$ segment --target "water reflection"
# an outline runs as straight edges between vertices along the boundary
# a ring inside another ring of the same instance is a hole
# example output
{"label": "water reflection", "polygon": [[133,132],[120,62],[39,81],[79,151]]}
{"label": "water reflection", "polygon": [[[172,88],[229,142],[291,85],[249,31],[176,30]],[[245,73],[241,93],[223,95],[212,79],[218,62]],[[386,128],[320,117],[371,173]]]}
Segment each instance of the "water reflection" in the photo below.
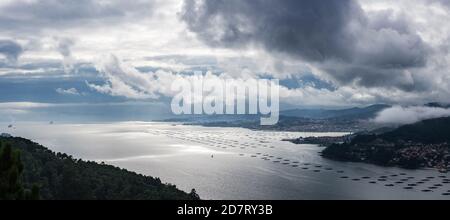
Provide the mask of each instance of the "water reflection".
{"label": "water reflection", "polygon": [[433,170],[405,170],[397,168],[387,168],[364,164],[346,163],[323,159],[318,153],[323,149],[314,145],[295,145],[281,140],[287,138],[296,138],[300,136],[332,136],[343,135],[339,133],[264,132],[237,128],[212,128],[154,123],[129,122],[125,123],[97,124],[66,124],[62,125],[38,123],[17,124],[15,130],[9,130],[15,135],[31,139],[56,151],[63,152],[88,160],[102,161],[144,174],[160,177],[164,181],[172,183],[187,191],[195,187],[203,199],[448,199],[450,191],[450,178]]}

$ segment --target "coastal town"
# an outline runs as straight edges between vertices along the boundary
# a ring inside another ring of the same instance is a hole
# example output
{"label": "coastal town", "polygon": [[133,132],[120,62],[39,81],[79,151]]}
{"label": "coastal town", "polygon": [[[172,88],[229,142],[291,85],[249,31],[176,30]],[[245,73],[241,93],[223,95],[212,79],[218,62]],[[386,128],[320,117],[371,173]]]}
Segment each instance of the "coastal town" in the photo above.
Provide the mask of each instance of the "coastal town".
{"label": "coastal town", "polygon": [[392,142],[378,138],[372,141],[363,143],[348,142],[340,144],[330,144],[322,153],[322,155],[327,158],[347,161],[372,163],[384,166],[397,166],[410,169],[425,168],[432,168],[436,169],[440,172],[446,173],[450,168],[450,156],[449,145],[447,142],[435,144],[427,144],[409,141],[402,141]]}

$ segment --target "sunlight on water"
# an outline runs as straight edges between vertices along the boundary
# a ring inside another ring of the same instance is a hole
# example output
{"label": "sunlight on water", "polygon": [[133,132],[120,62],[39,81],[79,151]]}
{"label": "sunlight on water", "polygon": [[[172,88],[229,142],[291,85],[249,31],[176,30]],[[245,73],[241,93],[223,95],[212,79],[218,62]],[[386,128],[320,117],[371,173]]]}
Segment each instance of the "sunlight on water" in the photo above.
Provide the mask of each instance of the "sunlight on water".
{"label": "sunlight on water", "polygon": [[[338,162],[325,159],[320,156],[321,147],[313,145],[296,145],[282,140],[288,138],[294,138],[312,136],[339,136],[345,133],[266,132],[237,128],[214,128],[163,123],[130,122],[103,124],[65,124],[19,123],[13,128],[4,131],[14,135],[31,139],[55,151],[67,153],[81,159],[104,162],[147,175],[159,177],[165,182],[173,183],[182,189],[188,191],[193,188],[205,199],[447,199],[444,195],[450,190],[448,177],[433,170],[405,170],[398,168],[385,168],[367,164]],[[1,125],[4,129],[8,125]]]}

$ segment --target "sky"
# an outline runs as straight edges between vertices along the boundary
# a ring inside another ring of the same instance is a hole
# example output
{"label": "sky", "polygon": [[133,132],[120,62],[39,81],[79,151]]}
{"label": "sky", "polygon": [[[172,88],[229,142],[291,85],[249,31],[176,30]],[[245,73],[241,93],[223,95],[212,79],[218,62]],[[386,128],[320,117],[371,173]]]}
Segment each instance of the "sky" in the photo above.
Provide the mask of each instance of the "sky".
{"label": "sky", "polygon": [[0,0],[0,111],[6,120],[49,118],[59,112],[61,118],[75,117],[74,111],[90,119],[101,117],[112,118],[139,119],[164,115],[164,107],[174,94],[170,89],[171,82],[179,77],[190,77],[193,71],[209,72],[218,78],[275,78],[281,81],[280,100],[285,108],[302,107],[320,107],[331,108],[368,105],[379,103],[398,105],[420,105],[430,102],[450,102],[450,55],[450,0],[329,0],[325,1],[303,0],[122,0]]}

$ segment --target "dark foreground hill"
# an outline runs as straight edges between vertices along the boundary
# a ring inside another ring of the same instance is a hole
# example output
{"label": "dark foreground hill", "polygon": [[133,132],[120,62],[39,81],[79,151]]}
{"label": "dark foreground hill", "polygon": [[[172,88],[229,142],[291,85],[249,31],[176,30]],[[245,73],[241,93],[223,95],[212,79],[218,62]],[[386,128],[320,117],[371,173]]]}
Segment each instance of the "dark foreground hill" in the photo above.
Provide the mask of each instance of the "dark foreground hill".
{"label": "dark foreground hill", "polygon": [[397,129],[383,134],[380,136],[384,139],[392,141],[399,140],[418,142],[428,144],[446,143],[450,143],[450,116],[445,118],[441,118],[426,120],[413,124],[400,127]]}
{"label": "dark foreground hill", "polygon": [[399,166],[409,168],[432,167],[444,171],[449,170],[450,158],[450,117],[439,118],[422,121],[414,124],[402,126],[396,129],[380,134],[358,135],[349,142],[341,144],[334,144],[326,148],[323,152],[323,156],[334,159],[349,161],[373,163],[381,165],[392,166]]}
{"label": "dark foreground hill", "polygon": [[44,147],[29,140],[21,138],[6,137],[0,137],[0,199],[29,199],[62,200],[151,200],[184,200],[199,199],[194,189],[188,194],[176,188],[176,186],[168,184],[163,184],[160,179],[138,174],[109,165],[75,159],[68,155],[59,153],[55,153]]}

